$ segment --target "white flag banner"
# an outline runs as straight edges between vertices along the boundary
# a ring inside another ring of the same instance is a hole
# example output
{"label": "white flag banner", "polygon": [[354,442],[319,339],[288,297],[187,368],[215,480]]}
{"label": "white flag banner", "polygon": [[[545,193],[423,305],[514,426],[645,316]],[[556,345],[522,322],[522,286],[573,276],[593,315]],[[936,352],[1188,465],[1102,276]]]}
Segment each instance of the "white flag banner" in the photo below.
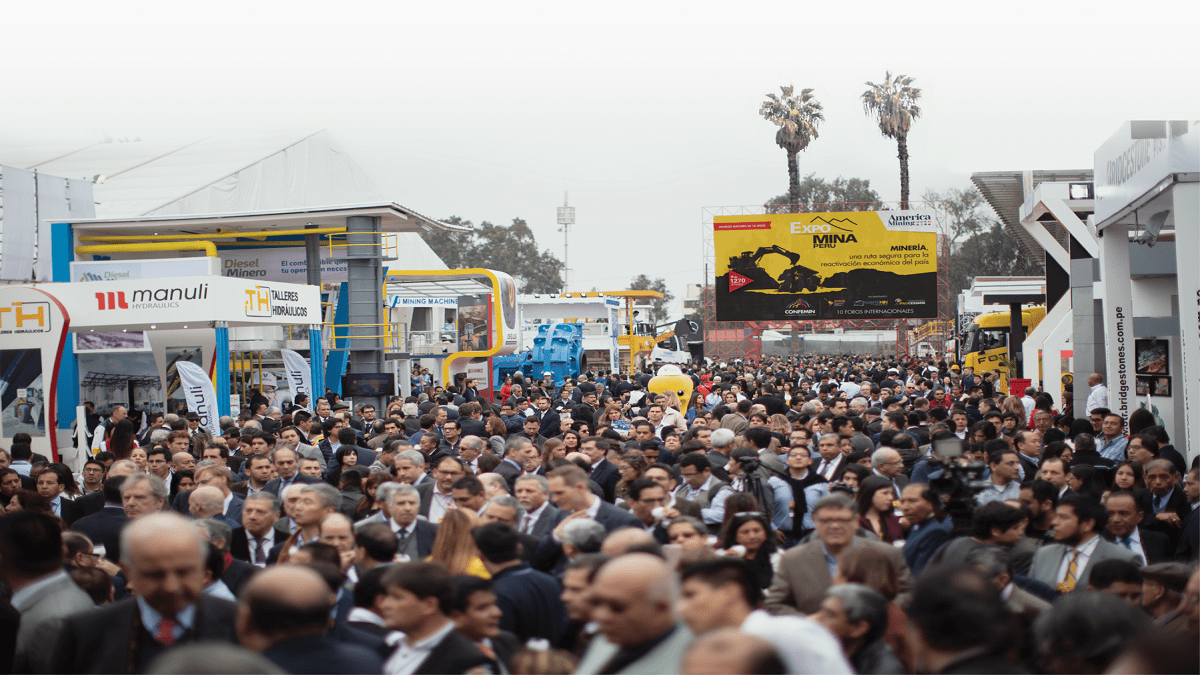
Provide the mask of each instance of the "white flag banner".
{"label": "white flag banner", "polygon": [[189,411],[197,413],[200,418],[200,426],[205,427],[214,438],[220,435],[218,422],[219,418],[216,394],[213,384],[203,369],[199,366],[190,362],[180,360],[175,363],[188,406]]}
{"label": "white flag banner", "polygon": [[283,349],[281,352],[287,377],[292,393],[293,402],[299,394],[304,394],[308,396],[308,406],[313,405],[313,399],[310,381],[311,371],[308,363],[303,356],[292,350]]}

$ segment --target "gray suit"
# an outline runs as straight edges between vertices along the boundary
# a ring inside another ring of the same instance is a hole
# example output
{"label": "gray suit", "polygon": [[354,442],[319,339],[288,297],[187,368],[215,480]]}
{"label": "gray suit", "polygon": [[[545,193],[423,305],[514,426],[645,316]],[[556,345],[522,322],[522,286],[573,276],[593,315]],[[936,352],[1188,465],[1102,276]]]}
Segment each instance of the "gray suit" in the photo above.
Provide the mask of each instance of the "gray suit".
{"label": "gray suit", "polygon": [[556,525],[561,520],[558,514],[562,511],[548,502],[536,521],[530,534],[540,540],[550,534]]}
{"label": "gray suit", "polygon": [[[1056,589],[1058,581],[1058,571],[1064,558],[1070,550],[1065,544],[1052,544],[1041,547],[1034,555],[1029,576]],[[1092,568],[1100,561],[1112,559],[1124,560],[1142,566],[1144,562],[1139,555],[1129,550],[1100,538],[1084,569],[1080,573],[1073,592],[1081,592],[1086,590]]]}
{"label": "gray suit", "polygon": [[13,672],[50,672],[50,660],[53,656],[52,646],[46,643],[46,637],[59,635],[62,620],[66,617],[96,607],[90,597],[82,590],[64,572],[56,572],[52,581],[13,606],[22,614],[18,633]]}
{"label": "gray suit", "polygon": [[301,443],[296,449],[296,454],[303,459],[315,459],[320,462],[322,474],[328,471],[325,458],[323,454],[317,447]]}
{"label": "gray suit", "polygon": [[[688,647],[694,636],[687,627],[680,622],[671,635],[640,658],[622,669],[617,673],[669,673],[678,672]],[[598,634],[590,643],[574,673],[588,675],[599,673],[618,652],[619,647]]]}
{"label": "gray suit", "polygon": [[[777,565],[771,587],[766,592],[764,607],[770,614],[806,616],[818,610],[827,590],[833,582],[825,557],[823,544],[818,538],[810,542],[796,546],[784,552]],[[891,545],[855,537],[853,546],[871,548],[883,554],[897,574],[899,591],[904,592],[910,590],[913,584],[912,574],[906,563],[901,549]]]}

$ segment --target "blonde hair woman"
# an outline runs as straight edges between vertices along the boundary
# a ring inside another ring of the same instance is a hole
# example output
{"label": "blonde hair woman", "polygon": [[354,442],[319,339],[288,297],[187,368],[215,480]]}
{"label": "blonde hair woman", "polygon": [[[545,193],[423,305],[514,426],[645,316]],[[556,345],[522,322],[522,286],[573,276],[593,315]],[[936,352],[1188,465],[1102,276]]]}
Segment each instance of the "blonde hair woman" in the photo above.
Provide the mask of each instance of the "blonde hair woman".
{"label": "blonde hair woman", "polygon": [[428,560],[441,563],[446,566],[451,575],[465,574],[485,578],[491,578],[479,557],[471,532],[479,523],[479,517],[469,509],[455,508],[447,511],[440,524]]}

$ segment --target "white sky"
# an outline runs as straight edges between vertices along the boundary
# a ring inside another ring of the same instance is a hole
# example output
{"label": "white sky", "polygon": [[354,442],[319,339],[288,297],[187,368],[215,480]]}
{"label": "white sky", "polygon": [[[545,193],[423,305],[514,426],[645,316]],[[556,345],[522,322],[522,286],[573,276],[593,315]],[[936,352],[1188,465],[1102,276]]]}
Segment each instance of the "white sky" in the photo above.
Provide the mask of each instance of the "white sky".
{"label": "white sky", "polygon": [[850,2],[391,2],[113,1],[6,3],[0,11],[0,145],[126,137],[191,137],[208,132],[328,128],[390,198],[431,216],[508,223],[515,215],[528,220],[542,246],[563,257],[555,210],[567,189],[578,220],[571,234],[572,289],[622,289],[636,273],[665,277],[677,296],[702,277],[701,207],[757,204],[786,191],[786,157],[773,143],[774,127],[756,114],[763,96],[784,84],[814,88],[828,121],[800,160],[801,173],[867,178],[886,201],[900,198],[896,149],[862,113],[858,95],[888,70],[913,76],[924,91],[924,114],[910,135],[912,197],[930,188],[966,187],[974,171],[1089,168],[1093,152],[1124,119],[1195,118],[1200,111],[1200,60],[1195,45],[1200,3],[1185,1]]}

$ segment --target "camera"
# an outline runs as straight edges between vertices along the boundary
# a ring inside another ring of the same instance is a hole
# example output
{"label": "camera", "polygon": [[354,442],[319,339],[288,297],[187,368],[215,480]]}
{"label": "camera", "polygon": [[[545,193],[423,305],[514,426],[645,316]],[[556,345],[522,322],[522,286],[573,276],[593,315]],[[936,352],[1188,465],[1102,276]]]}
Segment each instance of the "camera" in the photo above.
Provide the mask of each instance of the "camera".
{"label": "camera", "polygon": [[965,441],[956,438],[935,441],[932,455],[928,458],[934,465],[942,469],[942,475],[929,483],[930,490],[941,500],[943,508],[952,518],[953,530],[957,536],[970,532],[973,508],[978,494],[989,487],[990,481],[984,479],[983,475],[987,468],[985,462],[971,461],[965,450]]}

